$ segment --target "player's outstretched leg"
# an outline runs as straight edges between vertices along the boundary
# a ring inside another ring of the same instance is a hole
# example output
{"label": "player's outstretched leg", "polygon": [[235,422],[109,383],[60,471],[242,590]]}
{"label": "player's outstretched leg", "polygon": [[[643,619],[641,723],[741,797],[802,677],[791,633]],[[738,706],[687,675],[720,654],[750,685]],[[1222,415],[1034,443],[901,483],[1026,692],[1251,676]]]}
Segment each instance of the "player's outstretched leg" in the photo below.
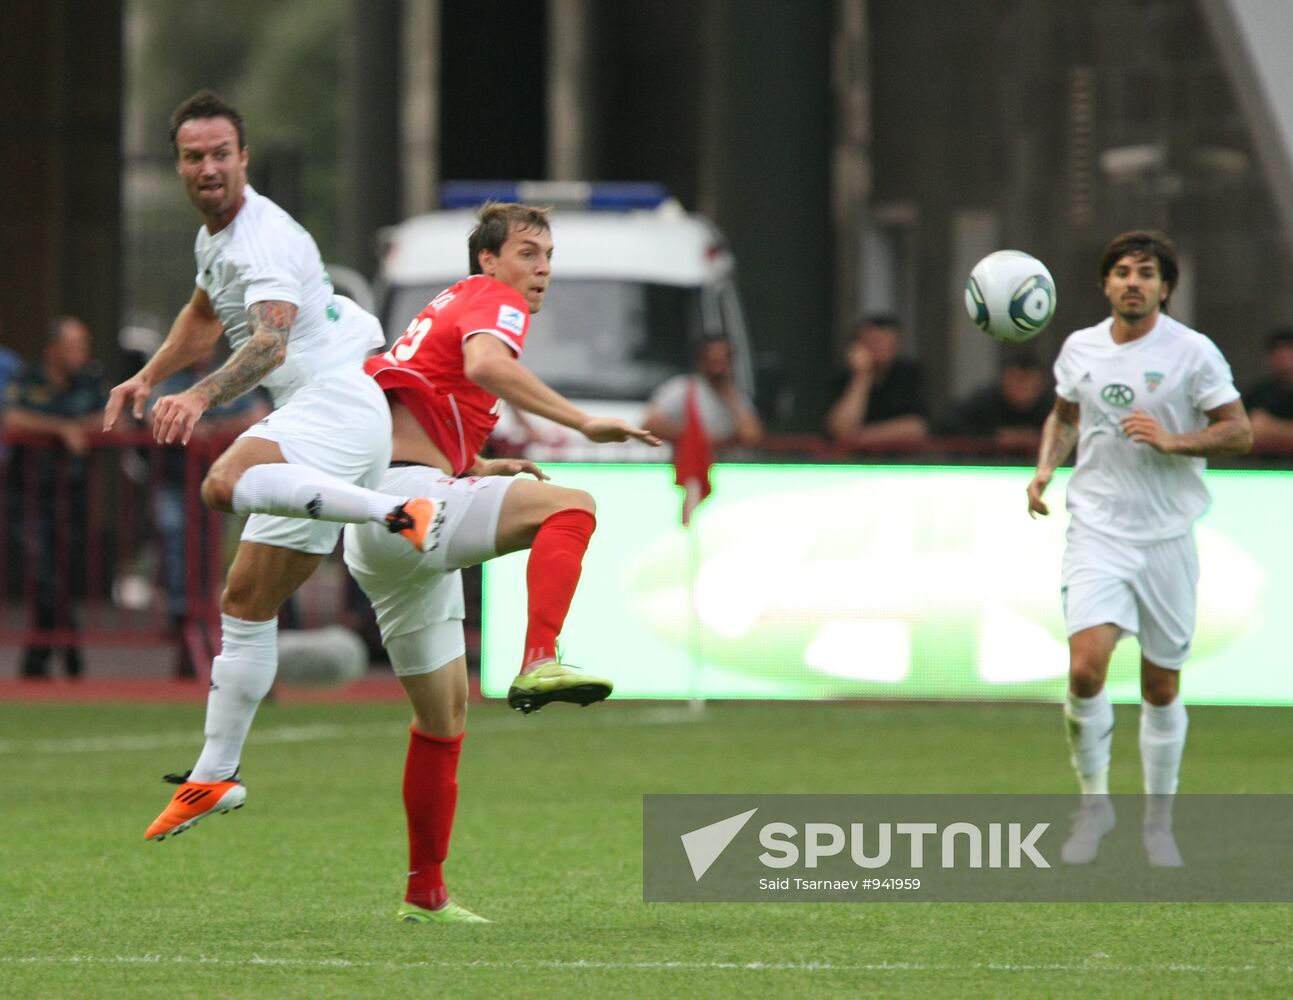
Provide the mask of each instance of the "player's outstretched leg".
{"label": "player's outstretched leg", "polygon": [[[609,680],[584,674],[559,662],[557,654],[557,638],[563,626],[581,575],[583,557],[596,524],[592,510],[571,506],[551,514],[540,525],[531,544],[527,567],[528,621],[522,670],[509,686],[508,701],[510,706],[527,714],[553,701],[585,705],[604,700],[614,687]],[[584,501],[591,507],[591,497]]]}
{"label": "player's outstretched leg", "polygon": [[[396,496],[365,488],[310,467],[289,463],[265,463],[250,466],[239,476],[232,490],[232,511],[241,515],[261,514],[348,523],[376,522],[384,525],[393,533],[402,534],[418,551],[429,552],[437,546],[443,519],[443,505],[437,500]],[[210,485],[204,495],[218,506],[219,487]]]}

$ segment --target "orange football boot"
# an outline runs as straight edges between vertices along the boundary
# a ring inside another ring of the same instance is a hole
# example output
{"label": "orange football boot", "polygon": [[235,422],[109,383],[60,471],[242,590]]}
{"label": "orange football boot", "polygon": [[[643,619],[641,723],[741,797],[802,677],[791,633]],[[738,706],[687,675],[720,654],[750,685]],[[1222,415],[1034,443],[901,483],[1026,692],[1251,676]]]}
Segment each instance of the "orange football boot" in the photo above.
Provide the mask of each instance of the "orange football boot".
{"label": "orange football boot", "polygon": [[164,780],[180,786],[168,805],[146,831],[146,840],[162,841],[168,835],[181,833],[209,815],[226,812],[243,807],[247,791],[236,774],[231,780],[211,782],[195,782],[187,780],[188,775],[168,774]]}
{"label": "orange football boot", "polygon": [[420,552],[429,552],[437,548],[444,519],[444,506],[442,502],[428,498],[414,498],[404,502],[392,510],[385,518],[388,531],[402,535]]}

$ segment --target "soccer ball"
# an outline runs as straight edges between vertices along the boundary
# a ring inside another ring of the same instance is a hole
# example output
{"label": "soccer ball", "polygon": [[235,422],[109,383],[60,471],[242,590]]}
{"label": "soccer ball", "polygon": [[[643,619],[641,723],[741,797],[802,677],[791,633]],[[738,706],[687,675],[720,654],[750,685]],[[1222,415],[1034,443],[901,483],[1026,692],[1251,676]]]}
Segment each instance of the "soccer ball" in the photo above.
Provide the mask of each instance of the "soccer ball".
{"label": "soccer ball", "polygon": [[986,256],[975,265],[966,283],[965,304],[969,316],[981,330],[997,340],[1015,343],[1028,340],[1043,330],[1053,317],[1057,302],[1054,281],[1045,265],[1027,253],[1014,250],[1000,250]]}

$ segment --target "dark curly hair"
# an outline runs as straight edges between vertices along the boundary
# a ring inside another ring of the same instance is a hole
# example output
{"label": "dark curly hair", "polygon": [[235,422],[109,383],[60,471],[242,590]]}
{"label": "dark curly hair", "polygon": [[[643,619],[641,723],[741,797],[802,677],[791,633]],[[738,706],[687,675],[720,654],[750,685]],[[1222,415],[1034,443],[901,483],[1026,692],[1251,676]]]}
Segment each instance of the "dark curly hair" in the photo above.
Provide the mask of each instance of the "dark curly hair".
{"label": "dark curly hair", "polygon": [[[1169,293],[1175,289],[1179,273],[1177,249],[1168,236],[1156,230],[1133,230],[1115,236],[1105,247],[1101,257],[1100,276],[1102,283],[1119,260],[1127,256],[1135,258],[1151,258],[1156,260],[1161,275]],[[1164,299],[1164,307],[1168,299]]]}

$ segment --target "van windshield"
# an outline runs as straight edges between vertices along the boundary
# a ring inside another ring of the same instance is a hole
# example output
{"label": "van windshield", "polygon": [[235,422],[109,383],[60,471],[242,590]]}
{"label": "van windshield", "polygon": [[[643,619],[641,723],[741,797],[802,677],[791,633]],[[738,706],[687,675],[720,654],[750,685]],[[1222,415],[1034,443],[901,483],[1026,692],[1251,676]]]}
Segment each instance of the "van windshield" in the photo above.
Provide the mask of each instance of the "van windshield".
{"label": "van windshield", "polygon": [[[525,366],[567,397],[637,401],[647,399],[660,382],[689,368],[689,346],[707,335],[719,334],[721,330],[706,330],[702,289],[631,281],[555,279],[550,284],[542,312],[532,317],[524,355]],[[452,278],[440,283],[394,289],[386,315],[387,343],[402,334],[408,323],[437,293],[455,282]]]}

